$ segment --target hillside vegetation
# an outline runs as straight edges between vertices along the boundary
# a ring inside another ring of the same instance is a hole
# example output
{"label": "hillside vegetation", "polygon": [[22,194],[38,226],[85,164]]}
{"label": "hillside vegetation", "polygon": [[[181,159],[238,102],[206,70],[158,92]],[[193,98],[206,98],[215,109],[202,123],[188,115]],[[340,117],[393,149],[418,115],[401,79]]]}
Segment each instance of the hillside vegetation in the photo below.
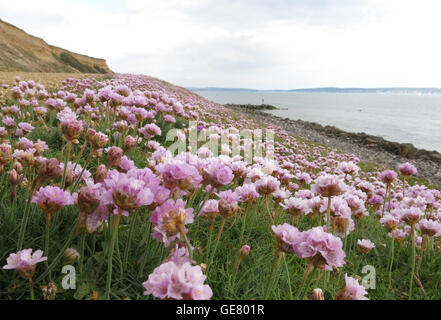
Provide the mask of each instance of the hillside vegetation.
{"label": "hillside vegetation", "polygon": [[31,72],[89,73],[110,73],[112,72],[104,59],[93,58],[85,55],[81,55],[73,52],[47,44],[42,38],[35,37],[8,23],[0,20],[0,71],[5,71],[14,72],[18,71]]}

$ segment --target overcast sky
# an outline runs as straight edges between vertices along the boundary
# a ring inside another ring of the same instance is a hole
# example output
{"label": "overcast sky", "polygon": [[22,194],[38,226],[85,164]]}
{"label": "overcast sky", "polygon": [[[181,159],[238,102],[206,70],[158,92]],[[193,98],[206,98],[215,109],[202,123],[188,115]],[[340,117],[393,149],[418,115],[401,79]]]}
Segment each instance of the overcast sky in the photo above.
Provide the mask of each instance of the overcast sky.
{"label": "overcast sky", "polygon": [[441,1],[434,0],[219,0],[16,0],[0,1],[0,18],[17,26],[49,43],[75,52],[106,59],[110,68],[116,72],[146,74],[183,86],[196,86],[241,87],[261,89],[285,89],[330,86],[349,87],[383,87],[398,86],[421,87],[441,87]]}

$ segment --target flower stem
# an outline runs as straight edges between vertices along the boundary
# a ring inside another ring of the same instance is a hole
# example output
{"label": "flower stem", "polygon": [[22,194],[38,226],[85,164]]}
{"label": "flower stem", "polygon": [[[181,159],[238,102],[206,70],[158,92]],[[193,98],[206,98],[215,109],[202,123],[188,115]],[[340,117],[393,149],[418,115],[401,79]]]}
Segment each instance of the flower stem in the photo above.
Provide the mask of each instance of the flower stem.
{"label": "flower stem", "polygon": [[64,191],[65,188],[65,182],[66,178],[67,166],[70,154],[72,144],[73,143],[69,140],[67,144],[67,148],[65,156],[64,168],[63,173],[62,179],[61,186]]}
{"label": "flower stem", "polygon": [[32,278],[29,278],[29,280],[30,294],[31,300],[35,300],[34,293],[33,282]]}
{"label": "flower stem", "polygon": [[68,238],[67,239],[59,253],[52,261],[52,262],[46,270],[37,278],[36,282],[38,282],[42,280],[56,265],[63,256],[66,249],[68,248],[72,241],[76,233],[74,232],[75,228],[75,226],[74,226],[69,234]]}
{"label": "flower stem", "polygon": [[413,279],[415,268],[415,257],[416,253],[415,244],[415,227],[412,223],[411,228],[411,232],[412,250],[412,254],[411,271],[409,283],[409,300],[413,299],[412,298],[412,293]]}
{"label": "flower stem", "polygon": [[380,216],[382,217],[384,216],[385,208],[386,201],[389,189],[389,184],[387,184],[386,189],[385,195],[383,201],[382,215]]}
{"label": "flower stem", "polygon": [[394,238],[391,238],[391,248],[390,253],[389,270],[389,290],[391,287],[391,275],[393,266],[394,254]]}
{"label": "flower stem", "polygon": [[192,265],[193,257],[193,251],[191,247],[191,245],[189,241],[185,231],[181,225],[180,229],[180,233],[184,240],[186,244],[189,254],[190,265],[191,263]]}
{"label": "flower stem", "polygon": [[20,228],[18,241],[17,246],[17,250],[21,250],[23,246],[24,238],[27,225],[29,218],[31,197],[29,195],[29,198],[28,198],[25,206],[23,218],[22,219]]}
{"label": "flower stem", "polygon": [[127,266],[129,253],[134,230],[135,226],[137,222],[137,217],[139,212],[137,209],[131,217],[130,216],[131,221],[130,222],[129,232],[127,242],[127,244],[124,250],[123,270],[125,270]]}
{"label": "flower stem", "polygon": [[215,218],[216,217],[212,218],[211,224],[209,230],[209,234],[207,246],[206,246],[204,254],[204,261],[209,258],[209,256],[212,240],[212,233],[214,226]]}
{"label": "flower stem", "polygon": [[267,299],[270,292],[272,288],[273,279],[275,275],[275,274],[278,269],[280,265],[281,260],[284,255],[284,252],[279,250],[277,250],[272,264],[270,276],[267,283],[267,287],[265,292],[264,299],[265,300]]}
{"label": "flower stem", "polygon": [[108,300],[110,299],[111,282],[112,270],[112,263],[115,244],[118,233],[118,227],[120,219],[122,214],[122,210],[119,207],[118,211],[118,214],[115,220],[112,233],[109,253],[108,260],[107,278],[106,283],[105,299]]}
{"label": "flower stem", "polygon": [[284,259],[283,257],[285,268],[287,278],[289,293],[290,300],[293,300],[293,296],[292,291],[290,278],[288,266],[286,259],[286,257],[284,254]]}
{"label": "flower stem", "polygon": [[311,272],[312,271],[314,270],[314,266],[311,264],[309,264],[306,269],[305,269],[301,286],[296,297],[296,300],[299,300],[302,296],[302,294],[305,288],[305,285],[309,276]]}
{"label": "flower stem", "polygon": [[[49,214],[48,212],[46,215],[46,226],[45,245],[45,250],[44,252],[47,257],[49,257],[49,250],[50,234],[51,216],[50,212]],[[46,260],[45,263],[46,264],[46,268],[48,268],[48,260]],[[50,277],[50,272],[49,274],[49,279]]]}
{"label": "flower stem", "polygon": [[211,266],[218,247],[219,239],[222,233],[226,221],[226,217],[222,217],[221,225],[220,226],[217,234],[215,238],[215,243],[213,251],[209,262],[207,266],[207,273],[208,275],[208,271]]}
{"label": "flower stem", "polygon": [[75,192],[77,187],[86,168],[90,162],[94,153],[95,153],[95,149],[92,149],[90,152],[90,153],[83,168],[75,182],[71,190],[71,193]]}
{"label": "flower stem", "polygon": [[331,203],[331,196],[328,197],[327,215],[327,230],[326,230],[329,234],[330,232],[329,225],[330,221],[330,217]]}
{"label": "flower stem", "polygon": [[80,253],[79,266],[80,276],[82,276],[84,260],[85,242],[86,232],[85,228],[82,228],[80,242]]}

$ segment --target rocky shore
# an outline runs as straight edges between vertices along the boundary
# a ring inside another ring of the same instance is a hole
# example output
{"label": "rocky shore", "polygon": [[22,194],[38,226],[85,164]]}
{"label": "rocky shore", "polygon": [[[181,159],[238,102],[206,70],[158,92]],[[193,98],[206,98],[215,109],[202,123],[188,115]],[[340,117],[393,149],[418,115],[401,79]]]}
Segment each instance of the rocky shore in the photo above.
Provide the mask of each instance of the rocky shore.
{"label": "rocky shore", "polygon": [[419,176],[423,177],[433,184],[437,185],[441,185],[441,154],[436,151],[429,151],[422,149],[418,149],[409,143],[400,143],[388,141],[381,137],[365,134],[367,133],[353,133],[344,131],[333,126],[323,126],[316,123],[300,120],[294,120],[287,118],[283,118],[258,110],[228,105],[225,106],[236,111],[244,113],[253,118],[262,122],[281,127],[288,132],[307,140],[323,144],[342,152],[354,154],[362,160],[375,162],[385,167],[396,169],[397,165],[404,162],[411,162],[418,168]]}
{"label": "rocky shore", "polygon": [[276,110],[280,108],[278,108],[272,105],[264,104],[257,105],[247,104],[225,104],[224,106],[231,108],[237,108],[251,110]]}

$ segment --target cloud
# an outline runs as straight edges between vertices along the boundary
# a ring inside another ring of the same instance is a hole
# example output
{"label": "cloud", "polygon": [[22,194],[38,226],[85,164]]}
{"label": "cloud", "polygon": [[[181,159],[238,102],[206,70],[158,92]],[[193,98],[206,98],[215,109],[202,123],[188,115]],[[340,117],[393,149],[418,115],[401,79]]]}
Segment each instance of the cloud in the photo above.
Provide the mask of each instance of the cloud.
{"label": "cloud", "polygon": [[50,43],[76,52],[106,59],[110,67],[118,72],[145,73],[184,86],[228,86],[263,88],[290,88],[324,86],[438,86],[438,75],[441,71],[438,61],[441,51],[441,45],[436,41],[441,24],[438,15],[440,4],[434,0],[413,1],[409,0],[282,0],[120,0],[103,1],[46,0],[34,1],[16,0],[0,2],[1,18]]}

